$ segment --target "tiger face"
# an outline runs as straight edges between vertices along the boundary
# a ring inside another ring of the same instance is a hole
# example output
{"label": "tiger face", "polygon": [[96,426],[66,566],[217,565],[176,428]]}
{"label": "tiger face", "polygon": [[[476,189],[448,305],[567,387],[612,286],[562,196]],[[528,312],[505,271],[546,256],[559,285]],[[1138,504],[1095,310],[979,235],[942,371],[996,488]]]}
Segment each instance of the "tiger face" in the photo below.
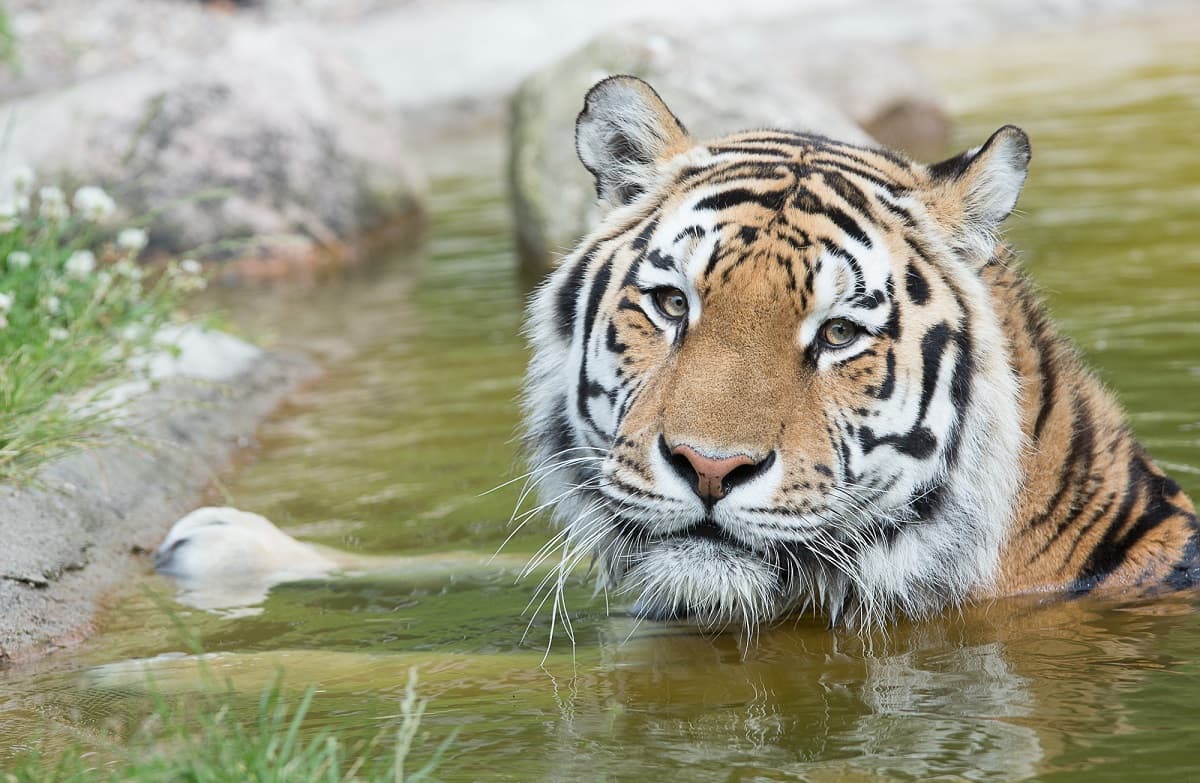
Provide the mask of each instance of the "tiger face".
{"label": "tiger face", "polygon": [[550,276],[531,301],[529,323],[533,354],[526,386],[527,439],[536,482],[562,528],[562,574],[588,556],[598,559],[600,587],[630,595],[636,614],[652,618],[686,618],[705,626],[754,625],[805,607],[821,608],[835,621],[870,625],[900,611],[919,616],[955,602],[992,577],[1019,484],[1017,465],[1022,446],[1017,385],[981,268],[995,255],[995,228],[1013,209],[1031,155],[1025,134],[1009,125],[979,147],[941,164],[922,166],[894,153],[800,133],[761,131],[696,143],[648,85],[631,77],[613,77],[591,89],[577,123],[577,148],[608,211],[602,223]]}

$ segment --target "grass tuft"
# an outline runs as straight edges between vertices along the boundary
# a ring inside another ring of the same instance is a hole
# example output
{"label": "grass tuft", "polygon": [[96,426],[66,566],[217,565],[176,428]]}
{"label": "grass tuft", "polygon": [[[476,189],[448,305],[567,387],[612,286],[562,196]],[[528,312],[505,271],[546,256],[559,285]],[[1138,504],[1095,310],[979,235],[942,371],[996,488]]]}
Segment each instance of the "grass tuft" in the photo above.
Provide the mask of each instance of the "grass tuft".
{"label": "grass tuft", "polygon": [[120,411],[101,403],[110,387],[137,374],[135,357],[164,349],[156,335],[178,314],[185,295],[205,285],[198,263],[190,260],[169,264],[151,279],[138,260],[148,240],[145,231],[136,227],[114,228],[109,225],[117,207],[104,191],[94,186],[78,188],[69,204],[63,191],[52,184],[35,189],[34,172],[18,167],[0,181],[0,481],[22,478],[40,463],[65,450],[94,443]]}
{"label": "grass tuft", "polygon": [[171,700],[156,688],[151,672],[146,673],[151,710],[129,730],[117,732],[106,745],[117,750],[107,757],[83,751],[82,746],[69,747],[58,754],[47,754],[36,748],[16,758],[6,771],[0,769],[1,783],[159,783],[166,780],[175,783],[414,783],[430,780],[458,733],[454,731],[435,748],[426,762],[413,773],[406,772],[428,700],[419,696],[417,668],[411,667],[398,714],[368,741],[351,743],[329,729],[306,733],[306,720],[316,699],[317,685],[310,685],[294,704],[284,687],[282,670],[260,693],[253,717],[239,719],[235,707],[240,698],[229,682],[219,685],[208,666],[200,641],[170,607],[153,593],[197,663],[202,689],[195,695]]}
{"label": "grass tuft", "polygon": [[[7,783],[114,783],[118,781],[200,783],[413,783],[429,780],[455,737],[453,733],[437,747],[423,766],[409,774],[405,770],[427,701],[418,697],[416,669],[411,669],[398,720],[367,742],[351,745],[328,729],[309,734],[303,729],[317,694],[316,686],[309,686],[296,702],[288,698],[279,675],[261,694],[253,720],[239,720],[233,708],[234,692],[209,690],[193,701],[172,701],[153,691],[153,709],[128,741],[114,744],[122,751],[111,759],[73,747],[55,756],[34,749],[15,760],[7,772],[0,772],[0,781]],[[394,742],[394,751],[387,753],[387,744]]]}

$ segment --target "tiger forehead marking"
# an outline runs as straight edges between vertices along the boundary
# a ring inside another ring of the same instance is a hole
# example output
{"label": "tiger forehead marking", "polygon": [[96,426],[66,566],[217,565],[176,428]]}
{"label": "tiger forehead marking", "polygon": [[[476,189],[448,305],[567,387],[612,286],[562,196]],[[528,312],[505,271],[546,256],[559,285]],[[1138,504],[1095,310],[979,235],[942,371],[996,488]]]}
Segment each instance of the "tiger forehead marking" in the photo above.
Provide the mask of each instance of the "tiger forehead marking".
{"label": "tiger forehead marking", "polygon": [[1053,329],[993,232],[1015,204],[1030,159],[1027,138],[1017,128],[1003,128],[982,146],[940,164],[925,167],[896,154],[804,134],[773,131],[743,133],[705,144],[695,142],[647,84],[618,76],[594,87],[577,124],[577,149],[609,211],[600,227],[561,263],[531,302],[529,322],[533,354],[526,386],[527,441],[540,489],[565,529],[559,579],[584,558],[600,562],[600,586],[628,594],[643,617],[688,617],[703,625],[756,624],[809,606],[850,624],[877,624],[898,613],[920,616],[989,592],[1128,583],[1183,583],[1194,573],[1196,521],[1189,500],[1139,451],[1112,402]]}

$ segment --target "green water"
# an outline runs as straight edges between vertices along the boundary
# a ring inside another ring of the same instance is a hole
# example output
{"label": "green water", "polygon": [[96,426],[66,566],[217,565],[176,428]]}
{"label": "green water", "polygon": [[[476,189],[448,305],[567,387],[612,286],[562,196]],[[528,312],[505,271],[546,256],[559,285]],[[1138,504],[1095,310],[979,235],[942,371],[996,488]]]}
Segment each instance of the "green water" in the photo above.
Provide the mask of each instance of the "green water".
{"label": "green water", "polygon": [[[417,664],[430,702],[422,736],[429,743],[461,730],[439,774],[444,780],[817,781],[930,780],[1200,780],[1200,603],[1193,595],[1118,608],[1084,601],[1061,606],[1006,601],[864,641],[804,619],[742,647],[731,637],[704,638],[672,628],[634,628],[616,606],[610,618],[582,580],[569,592],[576,644],[559,635],[542,667],[550,618],[524,611],[535,586],[500,568],[446,580],[416,580],[396,570],[330,583],[299,583],[275,589],[257,616],[229,618],[173,607],[253,710],[258,691],[282,664],[292,685],[320,682],[311,729],[329,726],[365,739],[394,713],[410,665]],[[515,474],[516,397],[525,358],[518,332],[523,294],[514,279],[498,143],[493,140],[441,157],[429,241],[331,280],[282,292],[246,291],[232,305],[235,320],[248,332],[317,352],[329,371],[262,432],[259,446],[225,487],[235,505],[264,513],[296,536],[369,556],[468,549],[489,554],[506,538],[517,487],[481,494]],[[953,99],[962,147],[976,144],[1005,121],[1025,126],[1036,147],[1030,183],[1010,232],[1063,324],[1128,407],[1135,427],[1157,458],[1196,496],[1200,491],[1200,172],[1194,137],[1200,126],[1200,55],[1187,41],[1187,23],[1156,25],[1144,42],[1138,30],[1081,34],[925,56],[926,65]],[[147,574],[104,619],[102,633],[78,650],[0,679],[0,747],[23,748],[34,737],[95,744],[112,719],[144,708],[140,670],[120,663],[186,649],[163,609],[144,590],[170,596],[169,585]],[[162,690],[184,694],[196,684],[190,663],[166,657],[154,666]],[[534,552],[548,534],[536,520],[504,549],[518,556]]]}

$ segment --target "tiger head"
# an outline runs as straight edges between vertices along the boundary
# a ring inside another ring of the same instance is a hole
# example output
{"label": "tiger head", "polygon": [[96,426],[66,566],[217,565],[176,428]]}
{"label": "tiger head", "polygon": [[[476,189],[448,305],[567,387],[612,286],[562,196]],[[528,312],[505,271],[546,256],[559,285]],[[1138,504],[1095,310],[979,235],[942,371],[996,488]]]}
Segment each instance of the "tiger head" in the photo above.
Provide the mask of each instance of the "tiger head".
{"label": "tiger head", "polygon": [[958,601],[992,577],[1019,484],[1018,461],[1022,445],[1017,385],[982,268],[997,261],[996,228],[1015,206],[1031,155],[1026,135],[1004,126],[981,146],[937,165],[920,165],[897,153],[796,132],[755,131],[697,143],[647,83],[622,75],[593,86],[577,121],[577,148],[606,212],[600,226],[563,260],[532,298],[527,321],[533,352],[525,389],[526,432],[533,479],[562,528],[562,575],[586,558],[597,558],[600,588],[628,594],[641,617],[688,619],[705,626],[754,625],[811,606],[838,622],[870,625],[897,613],[919,616]]}

